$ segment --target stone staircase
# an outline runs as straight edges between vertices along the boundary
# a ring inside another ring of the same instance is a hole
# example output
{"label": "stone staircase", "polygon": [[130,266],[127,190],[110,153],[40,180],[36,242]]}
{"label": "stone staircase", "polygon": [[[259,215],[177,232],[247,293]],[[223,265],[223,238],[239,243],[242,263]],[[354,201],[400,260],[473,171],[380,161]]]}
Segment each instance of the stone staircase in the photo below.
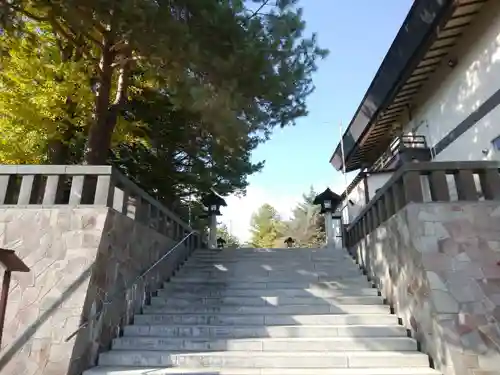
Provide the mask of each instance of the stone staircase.
{"label": "stone staircase", "polygon": [[84,375],[161,375],[165,374],[228,375],[320,375],[324,374],[339,375],[437,375],[437,371],[430,368],[428,356],[417,351],[417,342],[408,336],[406,330],[368,281],[346,252],[341,250],[307,249],[241,249],[217,251],[198,250],[145,308],[143,314],[135,316],[133,325],[125,327],[123,336],[114,340],[112,350],[100,355],[98,366],[87,371]]}

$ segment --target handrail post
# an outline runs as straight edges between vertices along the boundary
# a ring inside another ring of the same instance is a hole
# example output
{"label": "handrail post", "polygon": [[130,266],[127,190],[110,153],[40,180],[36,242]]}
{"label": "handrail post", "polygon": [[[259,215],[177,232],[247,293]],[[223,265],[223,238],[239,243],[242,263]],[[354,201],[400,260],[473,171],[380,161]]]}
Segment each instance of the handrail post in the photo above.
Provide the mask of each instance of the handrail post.
{"label": "handrail post", "polygon": [[0,248],[0,262],[5,267],[4,274],[2,284],[2,289],[0,293],[0,348],[1,345],[5,320],[8,296],[12,272],[28,272],[30,270],[24,262],[11,250]]}
{"label": "handrail post", "polygon": [[11,277],[11,271],[6,269],[4,273],[2,284],[2,288],[0,298],[0,348],[1,345],[5,320],[6,310],[9,290]]}

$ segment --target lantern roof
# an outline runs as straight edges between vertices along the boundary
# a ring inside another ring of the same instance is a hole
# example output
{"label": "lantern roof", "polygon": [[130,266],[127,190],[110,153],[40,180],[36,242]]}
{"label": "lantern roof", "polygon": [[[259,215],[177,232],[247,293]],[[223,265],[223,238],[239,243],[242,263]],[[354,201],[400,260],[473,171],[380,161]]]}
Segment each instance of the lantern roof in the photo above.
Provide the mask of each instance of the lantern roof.
{"label": "lantern roof", "polygon": [[337,194],[330,190],[330,188],[326,188],[326,190],[316,196],[313,202],[313,204],[317,205],[321,204],[325,201],[331,201],[332,205],[332,207],[337,204],[341,202],[341,197]]}
{"label": "lantern roof", "polygon": [[[332,191],[328,188],[326,190],[316,196],[313,202],[313,204],[317,205],[321,205],[321,209],[320,213],[323,214],[327,212],[328,211],[335,212],[342,200],[342,198],[337,194]],[[325,200],[326,201],[330,201],[331,205],[331,206],[328,210],[324,205]]]}
{"label": "lantern roof", "polygon": [[204,206],[208,207],[214,205],[226,207],[227,205],[224,199],[218,194],[215,191],[211,190],[211,192],[207,195],[203,197],[201,201]]}

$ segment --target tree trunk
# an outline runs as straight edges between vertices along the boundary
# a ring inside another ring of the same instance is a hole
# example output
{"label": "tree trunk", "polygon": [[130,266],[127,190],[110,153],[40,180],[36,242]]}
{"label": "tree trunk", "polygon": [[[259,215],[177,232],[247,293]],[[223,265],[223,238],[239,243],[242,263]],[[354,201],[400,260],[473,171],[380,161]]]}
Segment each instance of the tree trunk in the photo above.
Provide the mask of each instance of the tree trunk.
{"label": "tree trunk", "polygon": [[69,148],[62,140],[58,139],[52,139],[48,141],[47,154],[48,164],[55,165],[60,165],[67,164],[67,161],[69,152]]}
{"label": "tree trunk", "polygon": [[111,49],[112,43],[107,37],[103,44],[100,66],[99,78],[98,80],[99,86],[97,89],[95,107],[95,117],[90,127],[87,144],[85,152],[85,163],[93,165],[98,165],[105,164],[108,157],[112,134],[115,124],[109,121],[109,111],[112,86],[114,53]]}

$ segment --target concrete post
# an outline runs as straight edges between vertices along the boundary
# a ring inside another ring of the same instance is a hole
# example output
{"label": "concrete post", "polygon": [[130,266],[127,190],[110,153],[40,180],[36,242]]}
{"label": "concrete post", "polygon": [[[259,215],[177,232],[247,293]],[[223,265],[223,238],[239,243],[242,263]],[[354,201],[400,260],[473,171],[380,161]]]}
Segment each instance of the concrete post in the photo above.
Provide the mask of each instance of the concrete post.
{"label": "concrete post", "polygon": [[216,243],[217,235],[217,217],[215,214],[211,214],[213,215],[210,215],[210,223],[209,236],[209,240],[208,247],[211,249],[216,249],[217,247],[217,241]]}
{"label": "concrete post", "polygon": [[327,248],[333,248],[334,246],[334,230],[333,226],[332,213],[328,211],[326,212],[325,213],[325,224],[326,240],[326,244]]}

